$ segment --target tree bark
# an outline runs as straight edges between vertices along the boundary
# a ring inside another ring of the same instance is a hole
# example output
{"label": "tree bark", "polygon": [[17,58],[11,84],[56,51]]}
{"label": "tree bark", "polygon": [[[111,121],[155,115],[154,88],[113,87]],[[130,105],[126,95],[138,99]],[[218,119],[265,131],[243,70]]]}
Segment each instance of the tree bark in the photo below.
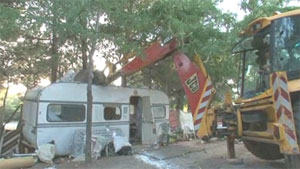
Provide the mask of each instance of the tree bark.
{"label": "tree bark", "polygon": [[3,100],[3,102],[2,106],[0,110],[0,125],[1,123],[0,128],[1,126],[0,131],[0,140],[2,137],[2,132],[3,134],[2,128],[4,120],[6,108],[6,102],[8,94],[9,88],[9,78],[8,76],[7,82],[7,86]]}
{"label": "tree bark", "polygon": [[[89,164],[92,160],[91,144],[92,130],[92,116],[93,100],[92,89],[93,71],[93,57],[96,47],[96,41],[97,41],[94,37],[92,40],[92,45],[91,50],[89,53],[89,58],[88,56],[89,61],[88,72],[88,76],[87,95],[87,109],[86,136],[86,143],[85,160],[86,164]],[[96,28],[95,26],[96,32],[97,36],[98,35],[100,12],[101,11],[98,11],[97,15]]]}
{"label": "tree bark", "polygon": [[184,99],[184,90],[183,89],[179,89],[176,100],[176,110],[183,110],[183,107],[184,103],[183,105]]}
{"label": "tree bark", "polygon": [[51,79],[50,77],[51,83],[53,83],[57,81],[58,66],[59,62],[58,49],[58,39],[56,30],[57,22],[57,15],[55,7],[57,2],[54,0],[53,3],[54,8],[52,10],[53,15],[52,22],[52,35],[51,52],[51,56],[52,54],[51,61]]}
{"label": "tree bark", "polygon": [[82,57],[82,68],[83,70],[87,70],[88,63],[87,62],[87,56],[88,58],[87,53],[87,44],[86,39],[82,39],[81,41],[81,45]]}
{"label": "tree bark", "polygon": [[92,88],[93,70],[93,64],[92,53],[90,53],[89,56],[88,77],[87,94],[87,116],[86,133],[86,148],[85,161],[86,163],[90,163],[92,161],[91,152],[91,145],[92,127],[92,112],[93,104],[92,106],[93,101]]}
{"label": "tree bark", "polygon": [[51,51],[52,56],[51,61],[51,83],[53,83],[57,81],[58,63],[58,59],[59,61],[58,57],[57,46],[57,39],[56,34],[57,33],[53,32],[52,44]]}
{"label": "tree bark", "polygon": [[127,85],[127,79],[125,75],[123,76],[121,76],[121,81],[122,79],[121,83],[121,86],[124,87],[128,86]]}

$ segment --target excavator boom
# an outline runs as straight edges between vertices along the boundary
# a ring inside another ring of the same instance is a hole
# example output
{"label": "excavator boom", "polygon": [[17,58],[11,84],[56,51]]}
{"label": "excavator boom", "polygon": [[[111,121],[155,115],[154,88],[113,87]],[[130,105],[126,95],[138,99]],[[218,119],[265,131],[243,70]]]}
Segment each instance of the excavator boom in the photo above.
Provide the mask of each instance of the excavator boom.
{"label": "excavator boom", "polygon": [[175,38],[168,43],[162,46],[161,46],[159,42],[156,42],[144,50],[145,57],[135,57],[132,61],[127,64],[119,71],[111,77],[117,78],[116,77],[124,75],[129,75],[139,71],[144,68],[153,64],[154,64],[168,56],[173,56],[175,65],[184,90],[187,97],[188,103],[193,115],[194,125],[196,133],[200,138],[211,135],[211,121],[215,118],[210,118],[208,123],[208,118],[207,111],[210,104],[211,99],[214,94],[214,89],[209,77],[206,72],[204,67],[199,57],[196,58],[196,63],[192,62],[185,54],[177,50],[178,44]]}

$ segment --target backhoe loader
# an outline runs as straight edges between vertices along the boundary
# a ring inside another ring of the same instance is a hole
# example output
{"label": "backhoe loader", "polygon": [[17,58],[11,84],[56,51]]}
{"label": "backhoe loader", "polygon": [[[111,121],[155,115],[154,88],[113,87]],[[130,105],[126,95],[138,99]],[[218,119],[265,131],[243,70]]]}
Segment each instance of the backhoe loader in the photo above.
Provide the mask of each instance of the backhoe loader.
{"label": "backhoe loader", "polygon": [[300,168],[299,144],[300,138],[300,10],[295,10],[286,13],[278,14],[268,17],[260,18],[250,23],[247,29],[241,33],[243,40],[236,44],[233,48],[232,53],[240,56],[240,82],[238,86],[240,90],[240,98],[234,101],[233,110],[228,113],[232,115],[230,121],[236,121],[230,124],[235,127],[229,129],[234,137],[242,139],[246,147],[251,153],[260,158],[267,160],[273,160],[285,158],[286,164],[288,168]]}
{"label": "backhoe loader", "polygon": [[230,94],[225,96],[225,109],[217,111],[210,109],[210,103],[215,92],[213,85],[200,58],[196,56],[193,62],[183,53],[178,48],[179,45],[175,38],[167,44],[162,45],[158,42],[154,43],[144,51],[145,57],[136,57],[115,74],[108,78],[107,84],[121,75],[129,75],[140,70],[145,67],[155,63],[168,56],[173,56],[175,65],[187,98],[194,120],[195,131],[198,137],[203,138],[207,138],[217,135],[227,136],[228,153],[230,158],[235,158],[234,145],[234,139],[241,139],[244,143],[246,148],[253,154],[261,159],[270,160],[274,160],[284,158],[288,168],[300,168],[300,157],[299,153],[300,133],[300,10],[292,11],[268,17],[260,18],[250,23],[246,30],[241,33],[243,39],[233,47],[232,53],[240,58],[240,73],[238,77],[239,83],[237,87],[240,92],[239,98],[232,102]]}

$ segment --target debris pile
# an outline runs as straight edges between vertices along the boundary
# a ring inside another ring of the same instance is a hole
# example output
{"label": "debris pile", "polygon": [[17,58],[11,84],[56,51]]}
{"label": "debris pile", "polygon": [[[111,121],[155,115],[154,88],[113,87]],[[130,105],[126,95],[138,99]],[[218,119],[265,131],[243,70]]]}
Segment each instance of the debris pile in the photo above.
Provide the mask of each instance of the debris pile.
{"label": "debris pile", "polygon": [[170,112],[170,116],[169,121],[170,119],[171,138],[170,142],[172,142],[182,140],[190,140],[196,137],[194,129],[194,126],[192,114],[189,112],[185,112],[181,110],[177,111],[178,110],[173,110],[171,111]]}
{"label": "debris pile", "polygon": [[[70,70],[57,82],[78,82],[87,83],[88,81],[88,71],[86,70],[80,70],[79,72],[75,73],[75,71],[71,70]],[[100,85],[102,85],[106,84],[106,76],[105,76],[103,71],[101,71],[95,70],[97,71],[93,71],[93,84]]]}
{"label": "debris pile", "polygon": [[[116,128],[105,128],[107,129],[99,130],[93,130],[92,133],[92,157],[93,159],[97,159],[103,155],[108,156],[112,154],[116,153],[120,155],[127,155],[131,154],[132,147],[128,140],[124,135],[120,129]],[[71,155],[74,159],[74,161],[79,161],[84,160],[85,144],[85,131],[81,129],[75,131],[72,147],[72,150]]]}

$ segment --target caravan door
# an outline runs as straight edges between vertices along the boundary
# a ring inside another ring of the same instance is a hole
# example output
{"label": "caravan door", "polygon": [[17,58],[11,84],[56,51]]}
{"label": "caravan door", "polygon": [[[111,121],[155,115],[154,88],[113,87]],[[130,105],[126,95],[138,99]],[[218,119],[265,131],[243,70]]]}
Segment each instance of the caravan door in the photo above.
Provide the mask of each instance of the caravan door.
{"label": "caravan door", "polygon": [[155,129],[154,119],[152,114],[150,97],[149,96],[145,96],[143,97],[142,98],[142,144],[154,144],[156,140],[156,127]]}

